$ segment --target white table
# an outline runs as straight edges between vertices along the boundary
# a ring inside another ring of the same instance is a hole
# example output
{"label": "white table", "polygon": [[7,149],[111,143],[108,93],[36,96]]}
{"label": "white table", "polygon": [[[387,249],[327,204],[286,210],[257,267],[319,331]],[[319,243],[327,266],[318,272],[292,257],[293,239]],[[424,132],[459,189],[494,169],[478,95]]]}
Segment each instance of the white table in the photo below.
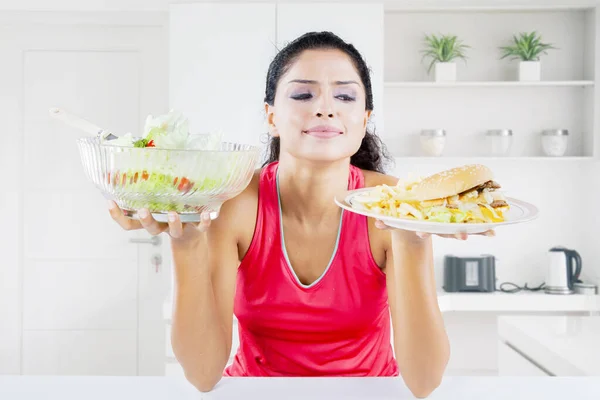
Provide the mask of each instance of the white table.
{"label": "white table", "polygon": [[[381,400],[386,399],[414,399],[400,378],[223,378],[210,393],[200,393],[184,379],[161,377],[50,377],[28,376],[0,376],[0,399],[15,400],[160,400],[214,399],[283,400],[308,399],[312,400],[359,399]],[[454,400],[559,399],[600,400],[600,380],[596,377],[542,377],[536,378],[480,377],[446,377],[442,384],[429,398]]]}

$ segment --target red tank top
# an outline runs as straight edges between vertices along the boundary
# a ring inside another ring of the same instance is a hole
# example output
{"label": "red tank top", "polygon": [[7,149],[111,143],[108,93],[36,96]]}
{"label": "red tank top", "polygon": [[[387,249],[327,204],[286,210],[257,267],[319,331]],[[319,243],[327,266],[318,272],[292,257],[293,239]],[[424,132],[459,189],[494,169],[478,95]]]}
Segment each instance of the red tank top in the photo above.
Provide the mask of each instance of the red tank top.
{"label": "red tank top", "polygon": [[[380,270],[371,253],[366,217],[343,211],[336,246],[329,264],[321,277],[309,285],[302,284],[290,266],[285,250],[281,219],[277,174],[278,162],[267,165],[261,172],[256,226],[250,246],[238,269],[233,313],[237,316],[240,345],[232,363],[225,369],[224,376],[395,376],[399,373],[391,343],[391,332],[385,274]],[[360,169],[350,166],[348,190],[364,187],[364,177]]]}

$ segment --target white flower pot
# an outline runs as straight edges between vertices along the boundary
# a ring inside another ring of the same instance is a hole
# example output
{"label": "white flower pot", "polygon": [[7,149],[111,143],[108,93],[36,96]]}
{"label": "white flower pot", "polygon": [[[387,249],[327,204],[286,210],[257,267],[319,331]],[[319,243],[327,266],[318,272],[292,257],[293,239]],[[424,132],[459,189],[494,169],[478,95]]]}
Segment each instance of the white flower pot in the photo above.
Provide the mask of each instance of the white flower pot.
{"label": "white flower pot", "polygon": [[519,66],[519,81],[541,81],[541,63],[538,61],[520,61]]}
{"label": "white flower pot", "polygon": [[452,62],[436,62],[435,65],[435,82],[449,82],[456,81],[456,63]]}

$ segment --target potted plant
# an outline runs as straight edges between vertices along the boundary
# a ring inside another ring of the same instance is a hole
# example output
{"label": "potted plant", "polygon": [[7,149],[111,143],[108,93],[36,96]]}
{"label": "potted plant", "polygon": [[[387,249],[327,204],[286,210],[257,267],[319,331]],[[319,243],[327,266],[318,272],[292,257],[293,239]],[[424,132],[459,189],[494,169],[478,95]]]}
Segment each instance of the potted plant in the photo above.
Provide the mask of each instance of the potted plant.
{"label": "potted plant", "polygon": [[520,33],[519,36],[514,35],[512,45],[500,47],[503,52],[501,59],[509,57],[520,60],[519,67],[519,81],[539,81],[541,78],[541,71],[540,54],[547,54],[547,49],[556,49],[551,44],[543,43],[540,35],[535,31],[528,33]]}
{"label": "potted plant", "polygon": [[464,53],[465,48],[466,49],[471,47],[464,44],[454,35],[443,35],[437,36],[433,34],[425,36],[425,44],[426,48],[423,51],[423,59],[429,57],[431,60],[428,69],[429,74],[432,68],[435,68],[435,81],[439,82],[444,81],[456,81],[456,66],[455,59],[460,58],[466,61],[466,57]]}

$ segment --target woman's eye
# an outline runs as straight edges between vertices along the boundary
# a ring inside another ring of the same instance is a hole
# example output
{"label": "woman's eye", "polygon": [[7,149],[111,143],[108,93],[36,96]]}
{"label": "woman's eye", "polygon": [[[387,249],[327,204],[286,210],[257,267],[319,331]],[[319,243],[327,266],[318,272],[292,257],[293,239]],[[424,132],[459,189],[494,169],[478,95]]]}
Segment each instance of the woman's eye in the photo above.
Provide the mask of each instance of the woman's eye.
{"label": "woman's eye", "polygon": [[307,100],[311,98],[312,98],[312,94],[308,93],[304,93],[300,94],[296,94],[291,96],[292,99],[297,100]]}
{"label": "woman's eye", "polygon": [[343,101],[349,102],[351,101],[355,101],[355,98],[351,96],[343,94],[335,97]]}

